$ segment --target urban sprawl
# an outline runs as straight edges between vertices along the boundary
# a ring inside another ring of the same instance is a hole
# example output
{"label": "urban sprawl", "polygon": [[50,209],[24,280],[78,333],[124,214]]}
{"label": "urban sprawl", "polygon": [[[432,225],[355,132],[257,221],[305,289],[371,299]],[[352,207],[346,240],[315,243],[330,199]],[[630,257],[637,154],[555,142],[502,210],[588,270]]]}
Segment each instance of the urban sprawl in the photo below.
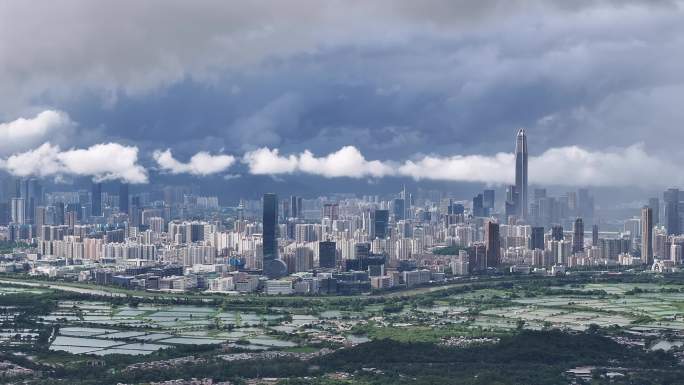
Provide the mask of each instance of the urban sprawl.
{"label": "urban sprawl", "polygon": [[602,231],[589,190],[584,188],[555,197],[542,188],[528,189],[528,156],[526,132],[522,129],[517,133],[515,149],[515,184],[506,187],[505,199],[497,198],[495,189],[487,189],[466,202],[446,197],[439,192],[421,190],[411,194],[404,189],[392,197],[340,195],[310,199],[299,196],[282,197],[266,192],[261,200],[241,200],[236,207],[221,207],[217,197],[201,195],[195,187],[165,186],[153,191],[131,193],[129,184],[121,183],[104,192],[102,183],[93,183],[91,190],[44,192],[38,179],[18,179],[5,187],[6,202],[0,205],[0,215],[7,225],[1,231],[7,245],[0,271],[141,290],[174,292],[195,291],[234,294],[257,292],[272,295],[354,294],[443,283],[471,275],[516,274],[560,275],[571,269],[605,269],[638,268],[666,272],[676,270],[683,260],[684,237],[679,234],[684,210],[678,189],[667,189],[662,199],[650,198],[638,217],[625,220],[621,229]]}

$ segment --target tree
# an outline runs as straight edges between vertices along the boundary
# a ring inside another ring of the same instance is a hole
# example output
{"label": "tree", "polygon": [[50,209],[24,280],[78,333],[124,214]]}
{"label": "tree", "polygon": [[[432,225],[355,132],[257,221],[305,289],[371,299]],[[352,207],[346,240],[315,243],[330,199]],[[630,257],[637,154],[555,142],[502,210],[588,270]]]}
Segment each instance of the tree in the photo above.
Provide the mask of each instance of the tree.
{"label": "tree", "polygon": [[592,323],[588,326],[587,331],[587,333],[595,335],[599,333],[600,331],[600,327],[598,324]]}
{"label": "tree", "polygon": [[522,330],[524,327],[526,322],[524,321],[526,320],[518,319],[516,322],[516,329],[518,330]]}

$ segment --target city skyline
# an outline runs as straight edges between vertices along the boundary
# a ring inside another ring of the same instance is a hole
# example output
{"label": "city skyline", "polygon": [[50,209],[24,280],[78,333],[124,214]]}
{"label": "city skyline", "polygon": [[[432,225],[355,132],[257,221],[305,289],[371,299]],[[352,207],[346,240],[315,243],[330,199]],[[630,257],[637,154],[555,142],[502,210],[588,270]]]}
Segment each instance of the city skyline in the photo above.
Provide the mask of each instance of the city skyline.
{"label": "city skyline", "polygon": [[[507,186],[506,196],[497,198],[496,190],[486,189],[472,198],[472,203],[436,191],[413,194],[404,186],[389,197],[353,195],[307,199],[296,195],[280,198],[274,193],[264,193],[260,203],[241,199],[237,207],[222,207],[217,197],[202,195],[199,186],[165,186],[159,196],[152,192],[130,193],[128,183],[120,182],[114,194],[103,191],[102,183],[94,181],[89,191],[45,191],[38,178],[18,179],[12,184],[9,201],[0,204],[0,229],[8,242],[27,242],[49,261],[56,257],[80,263],[135,263],[145,266],[178,260],[179,249],[188,254],[183,256],[183,265],[214,264],[221,259],[235,269],[261,273],[270,280],[278,280],[290,274],[311,271],[320,261],[320,252],[324,253],[323,266],[350,272],[368,270],[370,276],[385,277],[385,268],[399,268],[415,254],[432,253],[443,244],[447,248],[456,246],[468,251],[459,259],[468,258],[467,267],[471,273],[497,272],[502,266],[510,266],[511,271],[534,266],[544,273],[548,267],[559,268],[593,265],[641,265],[669,269],[681,263],[679,248],[684,241],[680,230],[684,221],[684,195],[674,187],[662,192],[662,206],[658,197],[649,198],[637,214],[631,217],[603,218],[597,214],[593,195],[585,187],[556,197],[543,188],[535,188],[531,195],[527,186],[527,138],[524,128],[515,134],[515,163],[508,166],[515,170],[516,184]],[[591,226],[591,242],[586,241],[585,223]],[[622,221],[622,232],[606,222]],[[244,237],[234,245],[226,237]],[[336,245],[342,240],[347,246]]]}
{"label": "city skyline", "polygon": [[[528,219],[528,210],[539,210],[544,203],[538,202],[538,198],[545,198],[547,190],[566,191],[568,186],[558,186],[534,185],[534,194],[530,193],[528,185],[528,158],[527,135],[524,128],[519,128],[515,137],[513,164],[502,164],[501,168],[512,169],[515,184],[509,185],[502,184],[496,185],[485,184],[484,193],[473,198],[472,209],[474,214],[485,216],[497,209],[503,210],[507,216],[513,215],[523,220]],[[51,184],[49,179],[31,177],[15,179],[16,181],[6,179],[4,190],[0,190],[0,198],[18,196],[23,196],[24,190],[31,191],[33,185],[42,179],[49,186],[49,190],[70,190],[64,182]],[[130,198],[129,191],[130,186],[136,186],[138,192],[146,191],[146,184],[130,183],[125,179],[115,180],[103,181],[109,185],[109,193],[119,198],[119,207],[127,211]],[[607,205],[608,210],[614,207],[639,208],[645,205],[652,208],[659,220],[660,204],[658,198],[644,198],[643,191],[636,192],[640,200],[630,202],[628,207],[616,200],[613,192],[608,188],[610,202],[618,206]],[[442,187],[433,188],[432,191],[440,191],[450,197],[461,197],[477,190],[478,183],[471,182],[471,187],[464,192]],[[291,195],[292,201],[282,208],[284,213],[295,212],[297,217],[302,217],[301,206],[301,196]],[[668,209],[668,202],[679,196],[677,188],[670,188],[662,194],[664,205],[662,211],[672,216],[676,209]],[[576,193],[567,197],[580,205],[587,201],[588,188],[579,187]],[[86,183],[92,190],[91,196],[101,196],[103,184],[96,179]],[[229,188],[240,200],[261,195],[249,186],[250,194],[242,195],[241,189]],[[591,214],[587,213],[586,208],[579,208],[576,215],[593,217],[595,197],[591,196]],[[261,187],[266,191],[272,190],[284,181],[275,179]],[[101,202],[94,199],[92,209],[93,214],[101,215]],[[294,190],[295,193],[303,192],[310,198],[326,194],[310,190],[306,191]],[[32,199],[25,199],[26,213],[32,213],[35,207]],[[494,196],[497,190],[506,198],[498,201],[498,206],[494,208]],[[672,219],[668,219],[668,228],[672,228],[672,235],[679,231]],[[424,181],[415,180],[414,189],[423,190]],[[194,187],[198,192],[205,189],[205,193],[211,194],[212,189],[206,189],[201,184]],[[405,183],[399,196],[403,201],[407,195]],[[380,192],[379,196],[390,196],[394,194],[390,185],[390,192]],[[225,204],[224,199],[219,192],[217,198]],[[427,191],[430,191],[430,186],[426,185]],[[161,187],[155,186],[152,191]],[[651,193],[655,186],[651,186]],[[16,189],[12,186],[16,183]],[[353,195],[359,195],[358,191]]]}

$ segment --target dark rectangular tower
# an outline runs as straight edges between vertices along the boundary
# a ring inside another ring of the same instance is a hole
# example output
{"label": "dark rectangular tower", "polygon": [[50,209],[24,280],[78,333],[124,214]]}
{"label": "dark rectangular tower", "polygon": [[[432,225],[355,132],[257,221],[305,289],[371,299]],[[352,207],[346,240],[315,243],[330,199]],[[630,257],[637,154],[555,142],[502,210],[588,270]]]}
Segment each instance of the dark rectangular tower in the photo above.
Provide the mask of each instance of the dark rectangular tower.
{"label": "dark rectangular tower", "polygon": [[667,229],[668,235],[680,235],[679,201],[679,189],[675,188],[670,188],[664,192],[663,197],[664,202],[665,206],[665,222]]}
{"label": "dark rectangular tower", "polygon": [[544,227],[538,226],[540,227],[532,227],[531,230],[530,244],[529,248],[532,250],[538,249],[540,250],[544,250]]}
{"label": "dark rectangular tower", "polygon": [[377,238],[381,239],[385,239],[388,235],[389,211],[387,210],[376,209],[371,212],[372,229],[371,238],[373,239]]}
{"label": "dark rectangular tower", "polygon": [[102,216],[102,187],[101,183],[93,183],[91,193],[91,216]]}
{"label": "dark rectangular tower", "polygon": [[653,210],[647,206],[642,208],[641,213],[641,259],[643,264],[649,264],[653,263]]}
{"label": "dark rectangular tower", "polygon": [[129,187],[128,183],[121,182],[119,189],[119,211],[122,213],[128,213],[129,209]]}
{"label": "dark rectangular tower", "polygon": [[501,259],[500,254],[500,237],[499,224],[491,221],[487,223],[485,229],[486,253],[487,267],[498,267],[500,263]]}
{"label": "dark rectangular tower", "polygon": [[580,252],[584,250],[584,227],[582,218],[576,218],[573,228],[573,234],[572,253],[576,253]]}
{"label": "dark rectangular tower", "polygon": [[653,216],[653,224],[657,226],[660,222],[660,202],[658,198],[654,197],[649,199],[649,202],[648,207],[651,208]]}
{"label": "dark rectangular tower", "polygon": [[489,189],[485,189],[483,195],[483,206],[484,208],[489,210],[490,213],[494,211],[495,203],[495,190]]}
{"label": "dark rectangular tower", "polygon": [[319,266],[322,268],[335,268],[337,264],[336,255],[336,243],[332,241],[320,241],[319,244]]}
{"label": "dark rectangular tower", "polygon": [[476,217],[482,217],[486,216],[485,213],[483,200],[483,194],[479,194],[473,198],[472,216]]}
{"label": "dark rectangular tower", "polygon": [[269,260],[277,259],[277,244],[276,233],[278,209],[278,199],[276,194],[270,193],[266,193],[263,197],[263,257],[264,261]]}

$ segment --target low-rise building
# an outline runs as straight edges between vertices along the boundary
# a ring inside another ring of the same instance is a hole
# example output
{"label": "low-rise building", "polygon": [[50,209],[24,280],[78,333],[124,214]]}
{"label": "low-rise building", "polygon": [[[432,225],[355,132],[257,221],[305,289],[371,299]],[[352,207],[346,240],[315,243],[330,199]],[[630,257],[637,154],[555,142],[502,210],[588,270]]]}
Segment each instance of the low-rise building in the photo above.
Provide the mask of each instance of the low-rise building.
{"label": "low-rise building", "polygon": [[265,293],[268,295],[289,295],[294,293],[293,283],[291,279],[282,279],[280,280],[270,280],[266,281]]}

